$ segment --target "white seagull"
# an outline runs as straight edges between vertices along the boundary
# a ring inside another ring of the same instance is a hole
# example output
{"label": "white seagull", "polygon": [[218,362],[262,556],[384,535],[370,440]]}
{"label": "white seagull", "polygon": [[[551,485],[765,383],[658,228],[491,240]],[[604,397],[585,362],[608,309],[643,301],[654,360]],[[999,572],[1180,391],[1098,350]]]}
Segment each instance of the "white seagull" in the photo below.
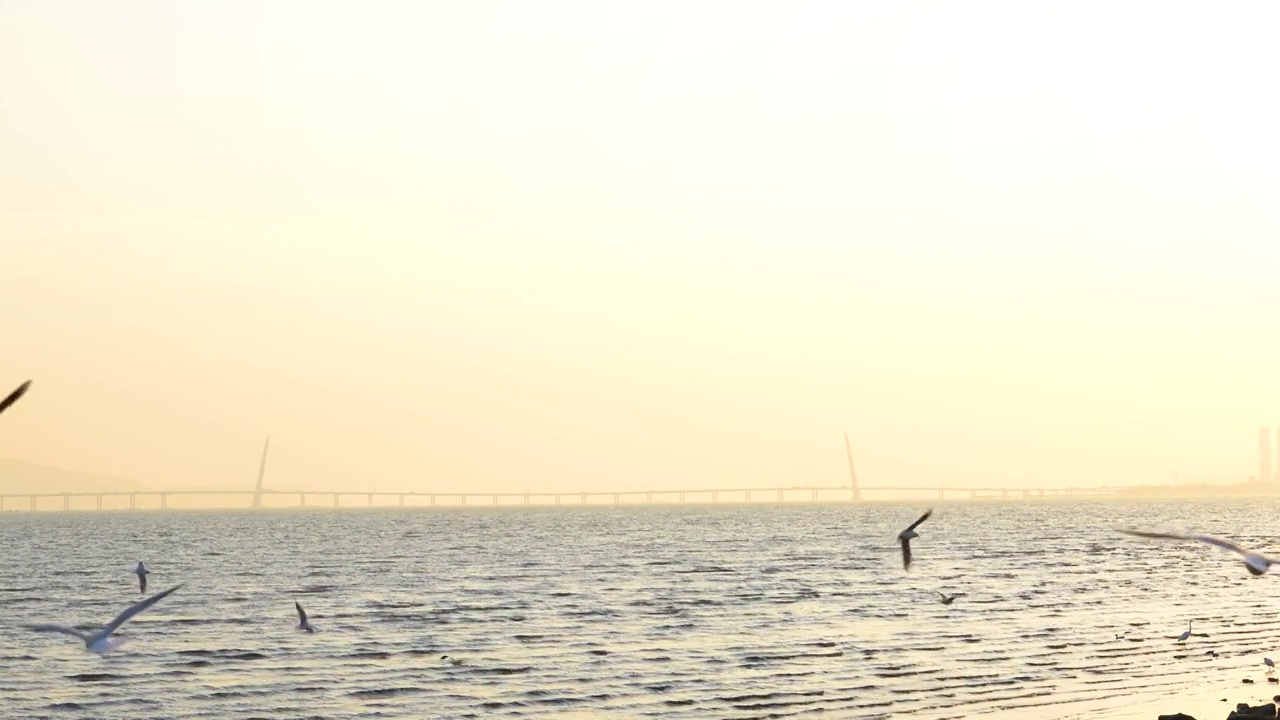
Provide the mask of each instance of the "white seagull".
{"label": "white seagull", "polygon": [[129,607],[108,624],[95,633],[90,634],[68,627],[57,625],[30,625],[29,629],[39,632],[52,632],[75,636],[84,642],[87,650],[103,655],[125,643],[127,638],[111,637],[113,633],[134,616],[144,611],[182,586],[181,584],[143,600]]}
{"label": "white seagull", "polygon": [[26,381],[19,386],[1,401],[0,399],[0,411],[1,413],[23,396],[27,391],[31,385],[31,381]]}
{"label": "white seagull", "polygon": [[912,561],[912,557],[909,542],[912,538],[918,537],[918,533],[915,532],[915,528],[929,518],[933,512],[930,508],[926,513],[898,535],[898,540],[900,541],[902,549],[904,570],[909,570]]}
{"label": "white seagull", "polygon": [[304,631],[308,633],[314,633],[315,629],[309,622],[305,611],[302,607],[299,602],[295,601],[295,607],[300,621],[296,628],[296,629]]}
{"label": "white seagull", "polygon": [[147,586],[147,576],[151,572],[145,568],[144,564],[140,561],[134,571],[134,574],[138,576],[140,592],[140,594],[145,594]]}
{"label": "white seagull", "polygon": [[1119,532],[1135,536],[1148,538],[1203,542],[1236,553],[1244,557],[1244,563],[1249,572],[1255,576],[1260,576],[1266,573],[1270,567],[1280,561],[1255,551],[1247,550],[1229,541],[1209,535],[1197,534],[1188,535],[1156,533],[1125,530]]}

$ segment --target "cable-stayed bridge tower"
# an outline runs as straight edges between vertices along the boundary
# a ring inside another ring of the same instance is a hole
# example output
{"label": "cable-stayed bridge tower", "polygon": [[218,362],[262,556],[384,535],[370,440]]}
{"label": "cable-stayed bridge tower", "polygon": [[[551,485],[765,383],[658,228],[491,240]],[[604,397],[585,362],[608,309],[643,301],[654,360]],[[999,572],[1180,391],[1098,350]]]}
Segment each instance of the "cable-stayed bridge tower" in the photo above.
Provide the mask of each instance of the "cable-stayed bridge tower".
{"label": "cable-stayed bridge tower", "polygon": [[852,500],[859,501],[862,499],[859,487],[849,439],[846,432],[844,436],[851,480]]}
{"label": "cable-stayed bridge tower", "polygon": [[262,495],[266,464],[270,440],[270,436],[268,435],[265,442],[260,464],[260,469],[256,484],[252,503],[252,507],[257,508],[261,508]]}

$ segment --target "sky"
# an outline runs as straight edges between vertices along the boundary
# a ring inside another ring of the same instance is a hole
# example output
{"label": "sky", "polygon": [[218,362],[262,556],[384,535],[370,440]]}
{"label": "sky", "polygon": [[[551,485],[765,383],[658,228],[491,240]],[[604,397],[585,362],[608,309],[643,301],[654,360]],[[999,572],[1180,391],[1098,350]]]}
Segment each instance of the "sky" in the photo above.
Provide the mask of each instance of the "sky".
{"label": "sky", "polygon": [[252,486],[264,437],[273,436],[267,485],[291,489],[549,491],[846,484],[843,432],[850,435],[863,485],[1123,485],[1193,479],[1239,480],[1257,473],[1257,427],[1280,425],[1280,175],[1278,6],[1272,3],[874,2],[81,2],[0,0],[0,386],[33,379],[32,392],[5,414],[0,456],[134,478],[154,488]]}

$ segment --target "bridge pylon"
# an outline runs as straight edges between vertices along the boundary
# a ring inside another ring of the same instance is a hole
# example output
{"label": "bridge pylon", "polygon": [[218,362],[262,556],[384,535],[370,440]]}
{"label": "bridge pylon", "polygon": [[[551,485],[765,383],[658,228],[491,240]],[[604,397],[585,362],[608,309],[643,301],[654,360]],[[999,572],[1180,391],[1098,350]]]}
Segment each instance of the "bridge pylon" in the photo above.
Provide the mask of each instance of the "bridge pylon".
{"label": "bridge pylon", "polygon": [[257,508],[261,507],[264,478],[268,451],[269,450],[270,436],[268,435],[265,442],[261,459],[259,472],[252,501],[252,507]]}
{"label": "bridge pylon", "polygon": [[852,453],[849,439],[847,433],[843,433],[846,447],[846,451],[849,467],[852,493],[851,498],[854,502],[862,500]]}

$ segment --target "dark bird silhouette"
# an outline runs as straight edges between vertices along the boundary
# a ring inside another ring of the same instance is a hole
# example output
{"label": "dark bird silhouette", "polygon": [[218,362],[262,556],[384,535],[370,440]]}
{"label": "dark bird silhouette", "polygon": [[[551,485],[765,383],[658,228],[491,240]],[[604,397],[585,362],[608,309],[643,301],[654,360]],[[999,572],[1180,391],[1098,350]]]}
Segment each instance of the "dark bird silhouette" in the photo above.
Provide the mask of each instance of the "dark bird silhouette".
{"label": "dark bird silhouette", "polygon": [[140,594],[145,594],[147,586],[147,577],[151,572],[145,568],[144,564],[140,561],[134,571],[134,572],[138,577],[139,582]]}
{"label": "dark bird silhouette", "polygon": [[296,629],[304,631],[308,633],[314,633],[315,629],[309,622],[305,611],[302,607],[299,602],[295,601],[295,607],[300,621],[296,628]]}
{"label": "dark bird silhouette", "polygon": [[964,595],[964,593],[956,593],[949,596],[945,595],[940,591],[935,591],[940,597],[941,603],[945,605],[950,605],[958,597]]}
{"label": "dark bird silhouette", "polygon": [[30,379],[20,385],[0,402],[0,413],[1,413],[23,396],[28,390],[31,384]]}
{"label": "dark bird silhouette", "polygon": [[912,554],[910,548],[909,541],[919,536],[915,529],[932,515],[932,509],[930,509],[897,536],[901,544],[903,557],[903,564],[904,570],[909,570],[912,560]]}

